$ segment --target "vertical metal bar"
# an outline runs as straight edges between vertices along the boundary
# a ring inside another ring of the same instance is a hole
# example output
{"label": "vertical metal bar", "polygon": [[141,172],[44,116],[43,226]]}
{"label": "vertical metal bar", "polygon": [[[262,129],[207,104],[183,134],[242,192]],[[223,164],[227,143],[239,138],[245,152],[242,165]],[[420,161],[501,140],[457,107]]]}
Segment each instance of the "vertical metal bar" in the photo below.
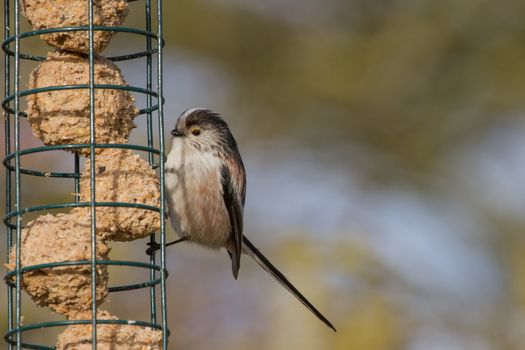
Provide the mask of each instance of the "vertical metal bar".
{"label": "vertical metal bar", "polygon": [[165,242],[166,238],[165,229],[165,188],[164,184],[165,180],[164,157],[164,133],[163,106],[164,102],[163,89],[163,31],[162,8],[162,0],[157,0],[157,45],[158,49],[157,58],[157,85],[158,101],[159,137],[160,187],[160,243],[161,247],[160,256],[161,269],[162,273],[161,280],[161,303],[162,317],[163,337],[162,342],[163,346],[163,350],[167,350],[167,331],[168,327],[167,316],[166,274],[166,251]]}
{"label": "vertical metal bar", "polygon": [[[4,97],[9,96],[11,89],[10,82],[11,84],[10,58],[8,54],[4,53]],[[7,111],[4,111],[5,153],[6,157],[11,151],[11,117]],[[10,331],[13,327],[13,287],[9,285],[7,287],[7,306],[8,310],[7,315],[7,326]],[[11,191],[11,171],[6,168],[5,177],[6,188],[5,207],[6,214],[10,212],[12,207],[11,202],[12,198]],[[4,40],[8,38],[10,34],[10,0],[4,0]],[[7,225],[7,263],[11,262],[9,253],[12,246],[12,229]],[[13,348],[11,342],[8,345],[8,350],[12,350]]]}
{"label": "vertical metal bar", "polygon": [[[21,224],[22,218],[20,212],[21,207],[20,160],[20,126],[19,103],[19,75],[20,71],[19,62],[20,45],[19,30],[19,24],[20,20],[19,15],[19,0],[15,0],[14,7],[15,34],[14,81],[14,91],[15,95],[14,104],[14,115],[15,123],[14,127],[15,139],[15,210],[17,211],[16,222],[16,317],[16,326],[19,330],[21,326],[21,279],[20,267],[21,269]],[[16,334],[16,350],[21,349],[21,343],[22,339],[20,330]]]}
{"label": "vertical metal bar", "polygon": [[79,157],[78,153],[74,153],[74,172],[77,177],[75,178],[74,183],[75,202],[79,202],[80,196],[79,197],[80,191],[80,177],[79,179],[80,171],[80,164]]}
{"label": "vertical metal bar", "polygon": [[[146,58],[147,62],[146,83],[146,87],[149,91],[152,89],[152,55],[153,54],[149,53]],[[147,114],[147,135],[148,147],[153,147],[153,138],[152,117],[152,113],[150,110]],[[151,0],[146,0],[145,8],[146,22],[146,31],[151,32],[152,28],[151,7]],[[150,36],[146,36],[146,44],[148,53],[152,48],[152,39]],[[147,101],[146,101],[148,110],[152,105],[152,97],[149,93],[146,96]],[[148,156],[150,165],[153,165],[154,161],[154,154],[149,151]]]}
{"label": "vertical metal bar", "polygon": [[[150,289],[150,319],[152,323],[156,323],[157,318],[156,311],[156,287],[152,286]],[[146,86],[147,90],[152,90],[152,55],[150,52],[146,58]],[[148,147],[153,147],[153,138],[152,115],[152,111],[148,112],[146,117],[147,121],[147,141]],[[152,27],[151,18],[151,0],[146,0],[145,6],[146,26],[146,31],[151,32]],[[149,52],[152,47],[152,41],[150,36],[146,36],[146,41],[147,51]],[[157,274],[154,269],[150,269],[149,274],[150,281],[155,280]],[[147,108],[149,109],[152,105],[152,96],[148,93],[146,99]],[[148,159],[151,167],[154,163],[154,154],[150,152],[148,154]],[[155,265],[156,255],[152,254],[150,257],[150,263]],[[155,242],[155,234],[150,235],[150,243]]]}
{"label": "vertical metal bar", "polygon": [[91,273],[92,283],[91,287],[92,301],[92,349],[97,350],[97,311],[96,288],[97,283],[96,254],[96,208],[95,203],[96,199],[95,182],[95,116],[94,63],[94,35],[93,12],[93,0],[88,0],[88,7],[89,35],[89,87],[90,109],[90,187],[91,227]]}

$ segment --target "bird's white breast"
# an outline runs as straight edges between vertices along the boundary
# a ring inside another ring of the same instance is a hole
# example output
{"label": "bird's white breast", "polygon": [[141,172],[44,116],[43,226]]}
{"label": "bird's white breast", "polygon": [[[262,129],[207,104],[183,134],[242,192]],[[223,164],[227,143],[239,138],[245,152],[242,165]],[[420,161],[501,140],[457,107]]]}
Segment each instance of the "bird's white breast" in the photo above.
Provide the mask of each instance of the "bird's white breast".
{"label": "bird's white breast", "polygon": [[217,248],[224,246],[230,237],[231,229],[228,212],[225,206],[222,194],[221,171],[221,161],[214,153],[197,150],[180,138],[174,138],[172,149],[167,158],[165,184],[171,222],[176,232],[181,236],[187,236],[194,242]]}

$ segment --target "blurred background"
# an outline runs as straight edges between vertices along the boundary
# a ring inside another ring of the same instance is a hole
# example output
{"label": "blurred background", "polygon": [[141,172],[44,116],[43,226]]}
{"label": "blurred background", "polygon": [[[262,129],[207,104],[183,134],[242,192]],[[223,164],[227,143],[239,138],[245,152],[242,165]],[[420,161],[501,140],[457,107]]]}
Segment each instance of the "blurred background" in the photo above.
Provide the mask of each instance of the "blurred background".
{"label": "blurred background", "polygon": [[[228,255],[181,244],[168,250],[169,325],[172,331],[170,349],[227,349],[506,350],[522,349],[525,338],[525,43],[524,2],[477,0],[301,0],[181,0],[164,2],[166,46],[165,63],[166,127],[169,131],[179,113],[192,106],[206,106],[221,113],[230,124],[244,158],[248,176],[245,233],[338,327],[335,335],[251,261],[245,258],[238,281],[232,279]],[[23,206],[71,200],[72,183],[23,177]],[[122,318],[144,319],[148,313],[147,290],[113,295],[101,306]],[[145,241],[114,244],[111,259],[145,259]],[[72,155],[25,158],[33,166],[72,169]],[[119,63],[129,84],[144,85],[144,60]],[[133,37],[118,33],[105,53],[120,53],[144,46]],[[25,323],[62,318],[25,300]],[[143,27],[143,1],[130,3],[130,15],[125,25]],[[112,285],[146,278],[123,269],[109,272]],[[22,42],[21,50],[44,54],[51,49],[36,38]],[[40,144],[24,120],[22,126],[24,148]],[[131,142],[144,144],[144,118],[140,118]],[[22,66],[22,82],[36,65],[30,62]],[[46,331],[46,341],[53,345],[59,330]],[[6,301],[2,296],[1,314],[5,316]],[[0,325],[7,327],[3,316]]]}

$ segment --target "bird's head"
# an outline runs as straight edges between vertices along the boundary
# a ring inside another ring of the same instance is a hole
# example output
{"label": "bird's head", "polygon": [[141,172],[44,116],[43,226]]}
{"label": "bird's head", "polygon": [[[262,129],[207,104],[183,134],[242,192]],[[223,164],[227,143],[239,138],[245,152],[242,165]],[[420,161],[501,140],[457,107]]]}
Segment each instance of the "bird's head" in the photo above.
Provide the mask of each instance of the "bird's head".
{"label": "bird's head", "polygon": [[183,112],[179,117],[174,129],[170,132],[176,142],[182,142],[201,151],[217,151],[221,153],[229,153],[230,151],[237,150],[236,144],[227,124],[219,115],[206,108],[192,108]]}

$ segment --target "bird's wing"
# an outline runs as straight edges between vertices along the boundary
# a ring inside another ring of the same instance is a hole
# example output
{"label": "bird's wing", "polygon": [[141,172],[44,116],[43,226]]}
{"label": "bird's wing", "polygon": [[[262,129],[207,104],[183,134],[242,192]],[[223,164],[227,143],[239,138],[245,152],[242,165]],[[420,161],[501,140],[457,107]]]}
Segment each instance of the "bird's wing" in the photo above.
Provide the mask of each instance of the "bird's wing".
{"label": "bird's wing", "polygon": [[[221,168],[221,178],[223,190],[223,200],[228,212],[231,226],[231,236],[232,248],[229,252],[232,262],[232,271],[235,278],[237,278],[240,265],[243,231],[243,207],[245,191],[245,180],[244,169],[241,163],[228,162]],[[232,174],[236,174],[236,182],[232,176]]]}

